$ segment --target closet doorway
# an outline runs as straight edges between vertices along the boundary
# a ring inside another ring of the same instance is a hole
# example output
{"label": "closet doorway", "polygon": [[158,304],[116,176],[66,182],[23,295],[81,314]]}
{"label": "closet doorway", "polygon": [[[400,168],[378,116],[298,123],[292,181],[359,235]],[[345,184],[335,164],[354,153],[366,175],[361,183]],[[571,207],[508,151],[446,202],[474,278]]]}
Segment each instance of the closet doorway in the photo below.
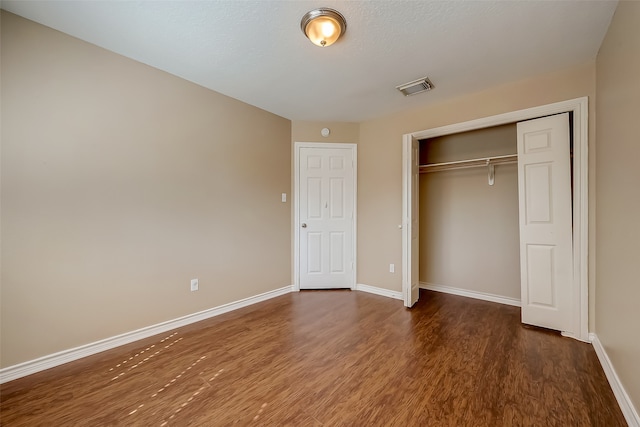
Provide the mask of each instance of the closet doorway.
{"label": "closet doorway", "polygon": [[[567,203],[565,227],[568,231],[565,247],[572,246],[566,249],[565,276],[562,283],[568,283],[566,319],[562,324],[561,331],[564,335],[588,341],[588,323],[587,240],[588,234],[587,211],[587,143],[587,98],[572,100],[513,112],[449,126],[425,130],[404,135],[403,148],[403,290],[405,306],[410,307],[417,300],[419,283],[418,274],[418,202],[419,140],[439,137],[530,120],[533,124],[537,118],[564,113],[572,113],[571,132],[573,136],[573,151],[571,184],[567,184],[569,193],[573,192],[573,200]],[[532,258],[544,263],[545,247],[538,245],[529,245],[538,251],[529,254]],[[527,314],[527,323],[548,327],[550,323],[545,323],[544,315],[538,319]],[[488,167],[487,185],[500,178],[492,174],[494,167]],[[513,162],[513,158],[498,155],[494,162]],[[530,268],[534,272],[542,271],[542,268]],[[487,250],[491,250],[491,242],[487,242]],[[524,274],[522,281],[526,282],[527,278]],[[525,210],[521,201],[520,210]],[[564,200],[571,199],[570,194]],[[518,192],[524,193],[521,187]]]}
{"label": "closet doorway", "polygon": [[517,124],[512,123],[504,125],[420,140],[419,213],[419,285],[421,289],[427,289],[517,306],[521,305],[518,171],[517,158]]}

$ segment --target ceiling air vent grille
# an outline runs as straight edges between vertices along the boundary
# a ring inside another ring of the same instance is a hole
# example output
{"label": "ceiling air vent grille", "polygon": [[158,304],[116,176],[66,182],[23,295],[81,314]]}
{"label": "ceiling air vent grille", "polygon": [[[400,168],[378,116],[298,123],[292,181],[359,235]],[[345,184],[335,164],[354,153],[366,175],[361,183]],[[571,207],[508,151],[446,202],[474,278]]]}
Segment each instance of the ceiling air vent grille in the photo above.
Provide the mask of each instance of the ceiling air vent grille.
{"label": "ceiling air vent grille", "polygon": [[414,81],[397,86],[396,88],[406,96],[414,95],[423,92],[431,90],[434,87],[431,81],[426,77]]}

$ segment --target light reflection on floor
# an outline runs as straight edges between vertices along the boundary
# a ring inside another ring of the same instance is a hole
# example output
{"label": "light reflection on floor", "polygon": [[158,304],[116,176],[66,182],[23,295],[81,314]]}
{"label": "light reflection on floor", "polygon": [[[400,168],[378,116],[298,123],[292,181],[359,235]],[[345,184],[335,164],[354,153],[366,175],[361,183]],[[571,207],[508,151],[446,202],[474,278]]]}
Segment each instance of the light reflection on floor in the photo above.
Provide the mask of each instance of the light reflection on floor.
{"label": "light reflection on floor", "polygon": [[[128,372],[141,365],[153,358],[159,356],[163,351],[168,349],[182,341],[183,337],[176,337],[179,332],[175,332],[160,340],[158,343],[150,345],[144,349],[137,352],[133,355],[110,368],[107,372],[112,372],[120,369],[122,370],[119,374],[112,378],[109,382],[119,379]],[[178,414],[197,398],[206,388],[211,387],[211,383],[224,371],[223,367],[207,380],[202,377],[207,370],[206,368],[197,374],[205,382],[185,400],[179,403],[171,415],[162,420],[161,427],[167,426],[169,422],[174,421]],[[196,360],[152,394],[150,395],[148,400],[144,401],[128,412],[128,416],[133,416],[139,413],[142,408],[147,404],[151,405],[156,398],[170,387],[180,381],[190,370],[194,369],[197,365],[205,360],[208,356],[204,355]],[[268,404],[265,402],[261,406],[252,420],[254,422],[258,421]],[[157,348],[156,352],[150,352]]]}
{"label": "light reflection on floor", "polygon": [[[177,343],[183,339],[179,338],[167,345],[165,345],[163,349],[158,350],[154,353],[148,356],[131,366],[125,371],[123,371],[116,376],[111,379],[112,382],[125,375],[125,373],[135,368],[148,361],[154,357],[158,355],[165,349],[169,348]],[[109,369],[109,372],[113,371],[117,368],[122,367],[127,363],[142,355],[156,346],[154,344],[139,352],[118,364],[116,366]],[[179,333],[176,332],[166,337],[159,342],[162,343],[170,339]]]}
{"label": "light reflection on floor", "polygon": [[260,409],[253,419],[253,421],[257,421],[263,411],[267,405],[266,401],[265,403],[263,403]]}
{"label": "light reflection on floor", "polygon": [[[208,382],[201,386],[197,391],[193,392],[191,396],[178,407],[171,416],[170,416],[161,423],[161,427],[163,427],[167,425],[169,421],[173,419],[189,404],[206,388],[210,386],[210,382],[216,379],[225,369],[220,369],[214,376],[210,378]],[[205,358],[201,357],[196,363]]]}

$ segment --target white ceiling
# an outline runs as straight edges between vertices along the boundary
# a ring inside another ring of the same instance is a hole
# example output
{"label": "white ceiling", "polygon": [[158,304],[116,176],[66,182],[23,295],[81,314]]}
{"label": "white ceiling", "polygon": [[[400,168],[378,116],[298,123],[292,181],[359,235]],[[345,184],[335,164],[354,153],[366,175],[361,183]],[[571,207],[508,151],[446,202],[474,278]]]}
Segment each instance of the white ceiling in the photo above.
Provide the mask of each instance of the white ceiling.
{"label": "white ceiling", "polygon": [[[292,120],[337,121],[361,121],[477,91],[499,84],[584,63],[595,58],[618,1],[405,1],[359,0],[355,1],[281,0],[246,1],[3,1],[1,8]],[[347,17],[346,35],[331,47],[318,48],[306,39],[300,29],[300,20],[305,13],[316,7],[333,7]],[[429,75],[436,89],[409,97],[402,96],[394,86]]]}

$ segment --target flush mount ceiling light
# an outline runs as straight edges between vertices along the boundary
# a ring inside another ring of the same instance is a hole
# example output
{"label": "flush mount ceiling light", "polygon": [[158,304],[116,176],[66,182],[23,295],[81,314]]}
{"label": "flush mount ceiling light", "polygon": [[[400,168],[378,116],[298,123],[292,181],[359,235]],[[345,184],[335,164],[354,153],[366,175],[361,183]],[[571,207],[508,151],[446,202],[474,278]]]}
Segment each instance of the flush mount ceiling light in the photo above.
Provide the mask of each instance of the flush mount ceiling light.
{"label": "flush mount ceiling light", "polygon": [[301,21],[301,28],[307,38],[313,43],[318,46],[323,47],[329,46],[338,40],[346,30],[347,25],[344,16],[334,9],[326,8],[319,8],[310,11],[304,15]]}
{"label": "flush mount ceiling light", "polygon": [[415,94],[431,90],[434,87],[432,83],[428,78],[429,77],[425,77],[420,79],[397,86],[396,88],[406,96],[415,95]]}

